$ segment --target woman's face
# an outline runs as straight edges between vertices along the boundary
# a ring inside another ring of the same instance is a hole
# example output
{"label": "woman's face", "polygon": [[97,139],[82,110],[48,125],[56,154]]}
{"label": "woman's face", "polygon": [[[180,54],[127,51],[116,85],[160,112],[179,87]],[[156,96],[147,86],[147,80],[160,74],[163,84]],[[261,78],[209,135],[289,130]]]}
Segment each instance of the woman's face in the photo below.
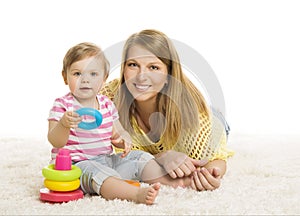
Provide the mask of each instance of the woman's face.
{"label": "woman's face", "polygon": [[167,74],[168,76],[167,66],[158,58],[154,54],[143,48],[139,46],[134,46],[129,49],[127,55],[127,59],[125,63],[124,72],[124,77],[126,85],[129,91],[132,95],[137,101],[147,101],[155,98],[162,89],[167,82]]}

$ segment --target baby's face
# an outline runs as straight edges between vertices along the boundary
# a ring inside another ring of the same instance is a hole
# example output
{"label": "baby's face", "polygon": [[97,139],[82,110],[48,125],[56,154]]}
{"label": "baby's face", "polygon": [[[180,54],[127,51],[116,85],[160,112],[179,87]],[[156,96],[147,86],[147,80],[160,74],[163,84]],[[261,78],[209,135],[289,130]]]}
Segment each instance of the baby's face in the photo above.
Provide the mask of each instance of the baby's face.
{"label": "baby's face", "polygon": [[104,68],[99,59],[93,57],[89,57],[82,60],[73,63],[67,72],[67,78],[69,87],[72,94],[79,99],[90,99],[95,97],[99,91],[103,84],[105,80],[105,73]]}

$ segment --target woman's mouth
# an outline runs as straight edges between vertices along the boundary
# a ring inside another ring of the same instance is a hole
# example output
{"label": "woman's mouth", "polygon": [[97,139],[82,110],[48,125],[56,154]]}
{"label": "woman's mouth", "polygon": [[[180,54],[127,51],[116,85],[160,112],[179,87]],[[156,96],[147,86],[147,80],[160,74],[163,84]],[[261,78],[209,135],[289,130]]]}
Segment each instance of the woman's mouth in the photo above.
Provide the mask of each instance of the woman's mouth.
{"label": "woman's mouth", "polygon": [[135,86],[137,90],[141,91],[145,91],[149,89],[151,86],[152,85],[144,85],[138,84],[134,84],[134,86]]}

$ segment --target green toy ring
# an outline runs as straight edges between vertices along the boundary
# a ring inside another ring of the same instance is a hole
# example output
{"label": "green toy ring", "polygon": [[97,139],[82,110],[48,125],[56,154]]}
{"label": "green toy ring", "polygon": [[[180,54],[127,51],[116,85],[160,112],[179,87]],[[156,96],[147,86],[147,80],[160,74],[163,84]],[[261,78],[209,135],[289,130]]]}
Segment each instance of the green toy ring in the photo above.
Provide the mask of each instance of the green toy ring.
{"label": "green toy ring", "polygon": [[55,170],[54,168],[54,164],[50,164],[42,169],[42,173],[44,177],[48,180],[55,181],[62,181],[60,182],[72,181],[78,179],[81,175],[82,172],[80,168],[74,165],[71,166],[71,170]]}

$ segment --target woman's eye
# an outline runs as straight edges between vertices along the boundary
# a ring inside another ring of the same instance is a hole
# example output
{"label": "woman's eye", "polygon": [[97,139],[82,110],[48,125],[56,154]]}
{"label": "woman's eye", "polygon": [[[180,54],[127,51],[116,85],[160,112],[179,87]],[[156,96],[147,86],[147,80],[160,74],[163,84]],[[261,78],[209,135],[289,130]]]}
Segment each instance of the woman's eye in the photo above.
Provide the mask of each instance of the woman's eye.
{"label": "woman's eye", "polygon": [[153,70],[157,70],[160,69],[156,66],[151,66],[150,68]]}
{"label": "woman's eye", "polygon": [[136,67],[138,65],[135,63],[128,63],[128,66],[131,67]]}

